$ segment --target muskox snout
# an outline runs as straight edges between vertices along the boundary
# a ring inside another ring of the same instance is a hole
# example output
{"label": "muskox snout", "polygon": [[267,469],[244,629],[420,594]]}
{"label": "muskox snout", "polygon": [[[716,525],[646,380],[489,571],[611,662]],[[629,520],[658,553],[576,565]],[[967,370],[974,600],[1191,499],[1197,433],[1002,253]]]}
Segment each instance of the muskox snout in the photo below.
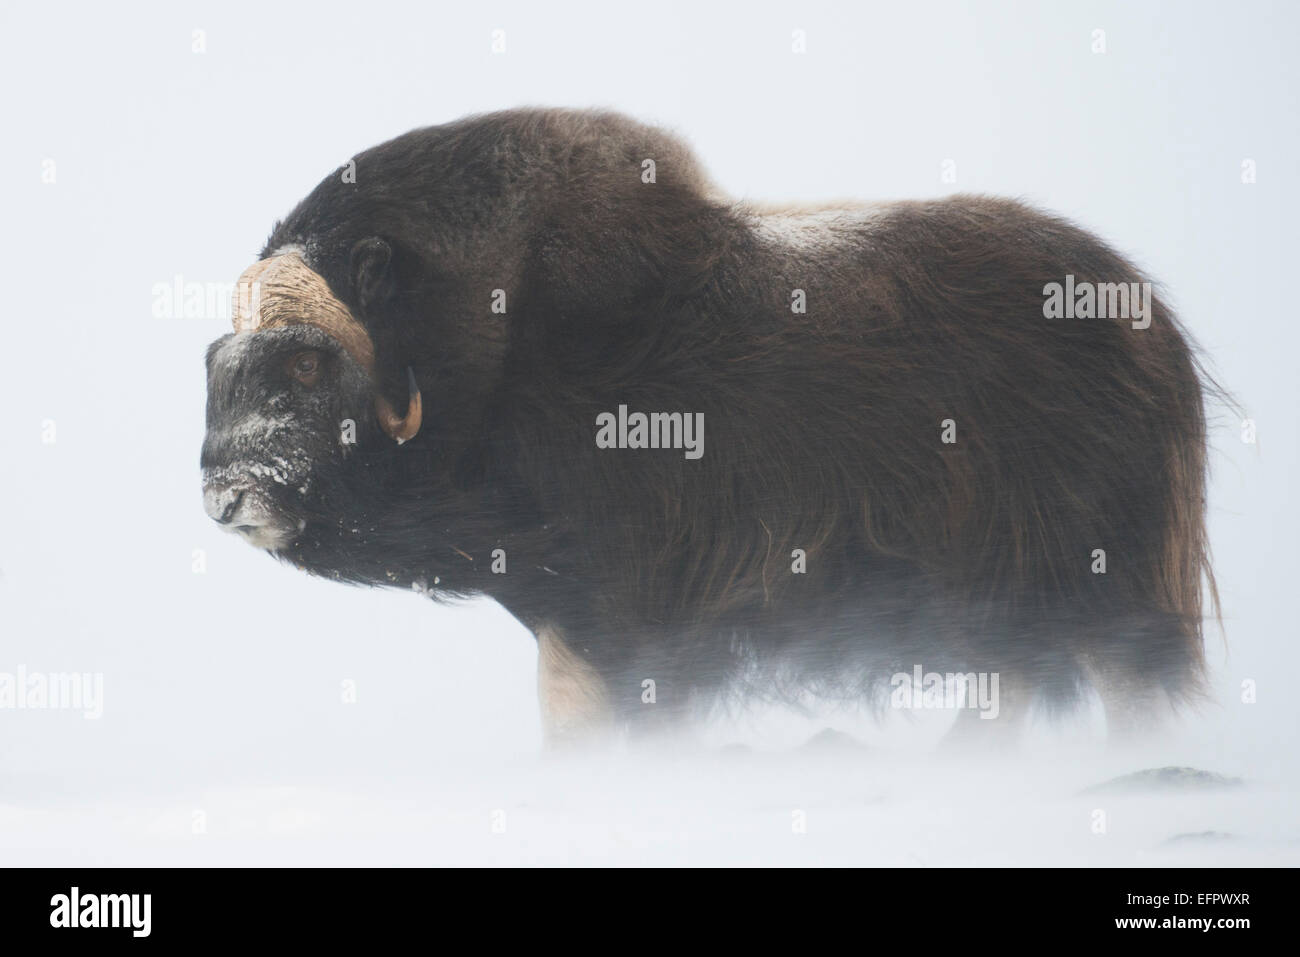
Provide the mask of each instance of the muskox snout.
{"label": "muskox snout", "polygon": [[218,523],[224,525],[230,525],[247,492],[246,488],[210,486],[204,489],[204,507],[208,516]]}
{"label": "muskox snout", "polygon": [[270,506],[254,487],[242,482],[210,479],[204,482],[203,498],[205,511],[209,517],[227,530],[238,534],[255,547],[273,549],[288,545],[302,528],[303,523],[282,515]]}

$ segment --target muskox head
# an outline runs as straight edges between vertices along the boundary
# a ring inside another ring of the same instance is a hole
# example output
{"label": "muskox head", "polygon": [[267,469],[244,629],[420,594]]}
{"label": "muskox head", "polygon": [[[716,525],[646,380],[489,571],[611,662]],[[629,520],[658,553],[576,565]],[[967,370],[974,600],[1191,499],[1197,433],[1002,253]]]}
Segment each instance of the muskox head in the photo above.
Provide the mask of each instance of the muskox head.
{"label": "muskox head", "polygon": [[[208,358],[209,403],[203,456],[205,505],[211,518],[309,571],[383,584],[405,577],[448,585],[467,564],[465,542],[531,534],[547,524],[538,517],[542,502],[563,478],[549,471],[538,490],[528,478],[537,448],[547,463],[595,453],[587,422],[595,413],[578,386],[589,372],[617,378],[622,362],[639,363],[645,344],[625,342],[628,329],[644,330],[652,343],[660,304],[693,296],[726,245],[701,224],[698,172],[686,148],[643,126],[603,113],[521,110],[413,131],[355,156],[356,175],[330,174],[271,231],[260,261],[246,271],[236,290],[234,332],[213,345]],[[652,154],[661,162],[653,191],[641,182],[641,163]]]}
{"label": "muskox head", "polygon": [[421,396],[410,370],[408,408],[400,415],[377,388],[375,348],[365,328],[296,250],[288,250],[255,263],[239,278],[233,299],[234,331],[213,343],[207,353],[208,390],[207,427],[201,458],[205,510],[212,519],[257,547],[275,551],[286,548],[302,533],[310,517],[319,513],[348,456],[377,442],[406,442],[419,431],[422,421]]}

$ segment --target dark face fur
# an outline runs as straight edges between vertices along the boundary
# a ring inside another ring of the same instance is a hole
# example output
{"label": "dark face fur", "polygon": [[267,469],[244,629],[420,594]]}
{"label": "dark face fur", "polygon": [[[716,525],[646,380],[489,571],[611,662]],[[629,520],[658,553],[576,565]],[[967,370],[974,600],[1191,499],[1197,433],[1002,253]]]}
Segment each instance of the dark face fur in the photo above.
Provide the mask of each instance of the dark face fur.
{"label": "dark face fur", "polygon": [[207,354],[208,391],[207,430],[201,454],[205,511],[212,519],[255,546],[277,552],[287,548],[327,510],[350,463],[357,461],[357,445],[380,441],[371,401],[373,388],[367,374],[328,333],[312,326],[298,325],[224,336],[211,345]]}

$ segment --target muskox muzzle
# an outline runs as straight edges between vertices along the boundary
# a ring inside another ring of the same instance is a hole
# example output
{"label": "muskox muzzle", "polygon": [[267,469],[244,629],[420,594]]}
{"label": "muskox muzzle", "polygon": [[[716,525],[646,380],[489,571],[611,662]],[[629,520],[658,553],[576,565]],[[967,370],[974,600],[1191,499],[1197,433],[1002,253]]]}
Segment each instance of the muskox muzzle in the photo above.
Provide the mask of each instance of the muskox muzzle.
{"label": "muskox muzzle", "polygon": [[207,515],[225,529],[239,535],[255,547],[273,550],[288,546],[304,526],[304,522],[281,515],[251,483],[222,477],[205,475],[203,491],[204,508]]}

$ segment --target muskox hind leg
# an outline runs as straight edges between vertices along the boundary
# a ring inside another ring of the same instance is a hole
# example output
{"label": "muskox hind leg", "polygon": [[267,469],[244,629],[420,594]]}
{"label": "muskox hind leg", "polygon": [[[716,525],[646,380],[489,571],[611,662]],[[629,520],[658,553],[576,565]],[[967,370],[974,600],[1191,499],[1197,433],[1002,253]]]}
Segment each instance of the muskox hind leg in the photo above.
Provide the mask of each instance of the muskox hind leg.
{"label": "muskox hind leg", "polygon": [[959,709],[954,723],[940,743],[940,750],[950,753],[983,753],[1014,748],[1026,723],[1030,701],[1029,690],[1023,681],[1005,672],[999,672],[995,686],[988,682],[996,691],[991,701],[976,707],[967,706]]}
{"label": "muskox hind leg", "polygon": [[966,695],[953,726],[940,745],[946,752],[1002,750],[1016,746],[1028,722],[1032,707],[1048,715],[1066,714],[1083,700],[1087,678],[1078,658],[1083,636],[1093,625],[1081,622],[1075,609],[1042,605],[1016,613],[1004,613],[993,603],[970,607],[963,655],[959,660],[964,667]]}
{"label": "muskox hind leg", "polygon": [[1197,703],[1204,698],[1203,657],[1200,633],[1196,623],[1169,612],[1153,609],[1116,616],[1091,637],[1084,666],[1104,708],[1108,739],[1115,744],[1133,743],[1162,729],[1177,707]]}
{"label": "muskox hind leg", "polygon": [[545,626],[537,631],[538,649],[538,690],[545,745],[551,748],[594,743],[609,735],[614,729],[613,713],[607,685],[594,666],[568,644],[559,629]]}

